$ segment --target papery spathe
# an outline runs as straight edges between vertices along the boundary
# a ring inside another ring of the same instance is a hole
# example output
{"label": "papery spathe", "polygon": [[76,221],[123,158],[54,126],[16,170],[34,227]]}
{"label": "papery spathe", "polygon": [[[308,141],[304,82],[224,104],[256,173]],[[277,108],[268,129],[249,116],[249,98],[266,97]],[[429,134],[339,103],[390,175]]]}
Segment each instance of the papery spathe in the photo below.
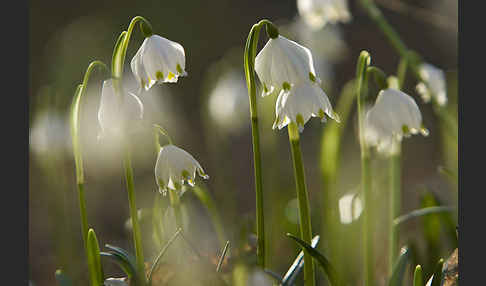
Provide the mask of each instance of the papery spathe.
{"label": "papery spathe", "polygon": [[290,123],[293,122],[297,124],[300,132],[303,131],[305,123],[312,117],[320,117],[323,122],[326,121],[325,115],[339,122],[339,117],[333,110],[330,101],[325,93],[318,84],[311,83],[295,85],[291,90],[281,90],[276,102],[276,118],[273,125],[273,129],[277,128],[281,129]]}
{"label": "papery spathe", "polygon": [[258,54],[255,59],[255,70],[259,78],[263,85],[262,97],[276,92],[277,94],[282,89],[290,89],[295,85],[306,82],[321,82],[316,75],[311,51],[307,48],[280,35],[277,37],[269,40],[264,47]]}
{"label": "papery spathe", "polygon": [[186,181],[190,186],[194,186],[195,182],[196,172],[205,179],[209,178],[197,160],[190,154],[184,150],[176,146],[170,144],[162,147],[159,152],[155,168],[155,176],[160,192],[165,194],[169,189],[178,191]]}
{"label": "papery spathe", "polygon": [[402,140],[403,136],[407,136],[421,132],[424,135],[428,135],[427,131],[422,124],[422,116],[418,107],[413,98],[401,91],[391,88],[380,91],[374,106],[367,111],[364,123],[364,138],[366,142],[372,146],[376,146],[379,151],[391,154],[396,150],[393,142]]}
{"label": "papery spathe", "polygon": [[124,125],[130,127],[129,125],[143,118],[143,105],[139,98],[135,94],[122,92],[119,94],[124,98],[117,98],[113,84],[113,80],[109,79],[104,81],[103,84],[100,104],[98,112],[98,121],[101,128],[102,134],[108,133],[113,135],[120,134]]}
{"label": "papery spathe", "polygon": [[157,35],[153,35],[146,38],[133,58],[131,62],[131,68],[134,75],[141,86],[147,90],[151,88],[155,83],[176,82],[178,81],[178,77],[188,75],[185,71],[185,52],[183,47],[179,43],[171,41],[163,37]]}

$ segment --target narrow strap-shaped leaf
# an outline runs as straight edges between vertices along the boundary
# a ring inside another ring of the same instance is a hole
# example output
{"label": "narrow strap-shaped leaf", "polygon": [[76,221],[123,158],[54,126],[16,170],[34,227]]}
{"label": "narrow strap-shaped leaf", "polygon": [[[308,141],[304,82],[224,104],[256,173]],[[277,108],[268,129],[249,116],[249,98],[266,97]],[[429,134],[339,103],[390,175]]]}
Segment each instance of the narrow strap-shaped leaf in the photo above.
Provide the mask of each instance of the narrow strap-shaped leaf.
{"label": "narrow strap-shaped leaf", "polygon": [[117,253],[100,252],[100,256],[105,257],[107,257],[113,260],[116,264],[120,266],[120,267],[129,278],[137,276],[136,275],[136,270],[135,265],[133,265],[118,253]]}
{"label": "narrow strap-shaped leaf", "polygon": [[441,258],[438,262],[434,271],[434,274],[432,279],[431,286],[440,286],[441,284],[442,279],[443,275],[442,269],[443,267],[444,259]]}
{"label": "narrow strap-shaped leaf", "polygon": [[[298,275],[301,271],[303,267],[304,263],[303,258],[304,254],[303,250],[301,251],[300,251],[298,255],[284,276],[282,280],[282,285],[293,285],[294,282]],[[315,235],[311,242],[312,247],[314,248],[316,247],[318,243],[320,238],[319,235]]]}
{"label": "narrow strap-shaped leaf", "polygon": [[392,274],[389,281],[388,285],[391,286],[401,286],[403,282],[404,275],[408,261],[410,256],[410,252],[407,247],[403,247],[399,256],[393,268]]}
{"label": "narrow strap-shaped leaf", "polygon": [[167,250],[172,243],[182,231],[182,228],[179,228],[167,243],[156,258],[153,263],[149,273],[148,281],[150,286],[152,282],[152,276],[154,271],[157,267],[159,263],[160,260]]}
{"label": "narrow strap-shaped leaf", "polygon": [[129,261],[132,265],[136,265],[135,258],[129,253],[125,250],[119,247],[114,246],[109,244],[105,244],[105,247],[116,253],[117,253],[122,256],[125,260]]}
{"label": "narrow strap-shaped leaf", "polygon": [[413,286],[424,286],[423,280],[423,276],[422,269],[420,265],[417,265],[415,269],[414,275],[414,279]]}
{"label": "narrow strap-shaped leaf", "polygon": [[337,273],[335,269],[331,264],[327,258],[309,244],[297,237],[289,233],[286,235],[294,240],[303,248],[315,259],[317,260],[327,275],[328,278],[332,286],[336,286],[339,285],[339,281]]}
{"label": "narrow strap-shaped leaf", "polygon": [[60,269],[57,269],[55,273],[55,277],[59,285],[60,286],[72,286],[73,284],[71,279]]}
{"label": "narrow strap-shaped leaf", "polygon": [[89,269],[91,282],[92,286],[103,286],[103,272],[100,259],[100,252],[97,238],[95,233],[93,229],[89,229],[87,239],[87,252]]}

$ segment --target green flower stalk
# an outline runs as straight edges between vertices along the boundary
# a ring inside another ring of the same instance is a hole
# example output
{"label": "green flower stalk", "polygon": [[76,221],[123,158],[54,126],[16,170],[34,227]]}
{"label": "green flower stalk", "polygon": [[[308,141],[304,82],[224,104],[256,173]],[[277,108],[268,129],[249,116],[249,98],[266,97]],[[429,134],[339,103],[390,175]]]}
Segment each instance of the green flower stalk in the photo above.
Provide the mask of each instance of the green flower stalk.
{"label": "green flower stalk", "polygon": [[[291,151],[293,161],[294,175],[296,183],[296,188],[299,207],[300,229],[302,239],[307,242],[312,241],[312,229],[311,224],[309,200],[306,186],[304,168],[300,144],[300,137],[297,124],[293,122],[288,125],[288,132]],[[305,285],[315,285],[315,267],[311,256],[306,251],[304,254],[304,279]]]}
{"label": "green flower stalk", "polygon": [[262,174],[261,168],[262,164],[260,149],[260,138],[258,126],[258,115],[256,97],[256,88],[255,71],[254,67],[255,63],[256,50],[261,27],[267,23],[272,24],[267,20],[263,20],[252,26],[246,42],[244,56],[244,63],[245,75],[248,89],[251,123],[252,136],[253,156],[255,182],[256,204],[257,245],[257,264],[264,269],[265,265],[265,239],[264,218],[263,197]]}
{"label": "green flower stalk", "polygon": [[362,237],[364,253],[363,257],[363,261],[365,281],[365,285],[369,286],[375,284],[374,273],[374,260],[372,236],[373,232],[372,222],[373,218],[372,196],[371,181],[372,176],[370,162],[370,155],[369,148],[364,138],[364,99],[367,93],[367,69],[371,62],[371,57],[367,51],[362,51],[360,54],[357,65],[356,76],[356,89],[358,113],[359,133],[359,137],[361,157],[361,184],[363,195],[364,208],[362,213],[363,219]]}

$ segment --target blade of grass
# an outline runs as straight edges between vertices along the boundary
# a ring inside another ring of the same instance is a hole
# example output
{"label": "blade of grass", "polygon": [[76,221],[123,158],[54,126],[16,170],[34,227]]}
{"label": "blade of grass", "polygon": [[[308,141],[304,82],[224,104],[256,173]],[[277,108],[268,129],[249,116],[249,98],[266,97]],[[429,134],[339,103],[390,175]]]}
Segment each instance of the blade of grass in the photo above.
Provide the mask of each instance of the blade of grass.
{"label": "blade of grass", "polygon": [[442,271],[444,260],[442,257],[437,263],[432,280],[431,286],[440,286],[442,281],[443,273]]}
{"label": "blade of grass", "polygon": [[150,270],[148,278],[148,284],[149,286],[152,285],[152,276],[159,263],[159,262],[162,257],[166,252],[169,247],[172,243],[177,237],[181,232],[182,230],[180,227],[173,236],[172,236],[164,247],[154,261]]}
{"label": "blade of grass", "polygon": [[319,264],[323,269],[325,273],[326,273],[331,285],[334,286],[340,285],[336,270],[335,269],[331,264],[327,258],[310,245],[304,241],[297,237],[289,233],[285,234],[294,240],[306,251],[315,259],[319,262]]}
{"label": "blade of grass", "polygon": [[410,219],[420,217],[429,214],[444,212],[450,212],[454,210],[454,207],[450,206],[436,206],[432,207],[428,207],[416,210],[415,210],[404,215],[398,217],[394,219],[394,225],[396,226],[405,222]]}
{"label": "blade of grass", "polygon": [[[298,275],[301,271],[303,267],[304,263],[303,259],[304,255],[304,251],[302,250],[301,250],[291,266],[290,267],[287,272],[284,276],[282,280],[282,285],[293,285],[294,282]],[[315,235],[311,242],[311,246],[314,248],[316,247],[319,241],[320,237],[319,235]]]}
{"label": "blade of grass", "polygon": [[226,254],[228,249],[229,249],[230,242],[228,241],[227,241],[222,253],[219,260],[216,270],[216,272],[220,272],[221,267]]}

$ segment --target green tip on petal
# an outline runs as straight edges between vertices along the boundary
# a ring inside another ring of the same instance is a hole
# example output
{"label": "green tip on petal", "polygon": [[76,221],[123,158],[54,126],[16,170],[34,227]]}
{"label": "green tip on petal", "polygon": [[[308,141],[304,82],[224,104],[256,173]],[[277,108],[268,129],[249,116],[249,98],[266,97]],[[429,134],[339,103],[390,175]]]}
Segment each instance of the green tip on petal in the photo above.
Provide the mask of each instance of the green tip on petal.
{"label": "green tip on petal", "polygon": [[180,65],[178,64],[177,63],[176,69],[179,74],[183,74],[183,71]]}
{"label": "green tip on petal", "polygon": [[265,83],[263,85],[263,89],[265,94],[268,93],[268,89]]}
{"label": "green tip on petal", "polygon": [[171,72],[169,72],[168,77],[169,81],[170,80],[176,76]]}
{"label": "green tip on petal", "polygon": [[319,109],[318,114],[318,115],[321,119],[321,121],[325,121],[325,112],[321,109],[323,108]]}
{"label": "green tip on petal", "polygon": [[190,174],[187,170],[183,170],[181,173],[181,174],[184,179],[189,180],[191,178]]}
{"label": "green tip on petal", "polygon": [[316,78],[314,74],[311,72],[309,72],[309,79],[313,82],[315,83],[316,82]]}
{"label": "green tip on petal", "polygon": [[158,80],[163,80],[164,78],[164,76],[162,72],[161,71],[157,71],[156,74],[157,81]]}
{"label": "green tip on petal", "polygon": [[302,132],[304,128],[304,120],[302,115],[301,114],[297,114],[296,118],[296,122],[298,126],[299,132]]}
{"label": "green tip on petal", "polygon": [[289,89],[290,91],[291,85],[287,82],[283,82],[282,86],[284,90],[288,91]]}
{"label": "green tip on petal", "polygon": [[429,130],[422,125],[420,129],[420,133],[424,136],[428,136],[429,134]]}
{"label": "green tip on petal", "polygon": [[403,125],[402,128],[403,134],[406,135],[410,134],[410,130],[408,126],[407,125]]}

